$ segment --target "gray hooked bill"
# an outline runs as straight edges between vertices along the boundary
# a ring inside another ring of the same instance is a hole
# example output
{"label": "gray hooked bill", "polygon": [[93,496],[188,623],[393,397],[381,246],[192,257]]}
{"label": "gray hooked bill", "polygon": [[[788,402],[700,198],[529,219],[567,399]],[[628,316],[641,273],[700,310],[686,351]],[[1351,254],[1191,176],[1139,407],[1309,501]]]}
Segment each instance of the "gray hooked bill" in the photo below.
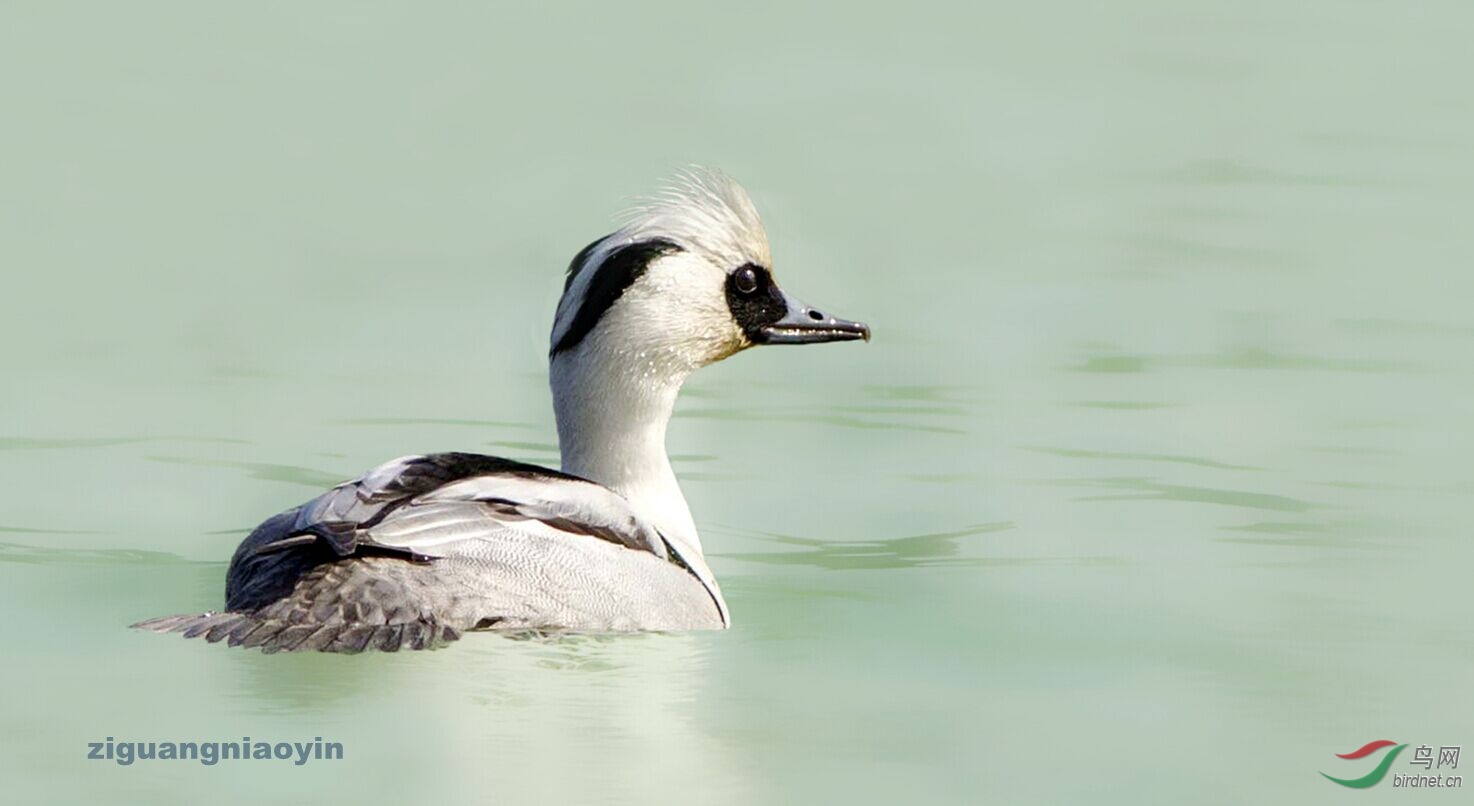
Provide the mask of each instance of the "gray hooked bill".
{"label": "gray hooked bill", "polygon": [[787,309],[783,318],[759,328],[752,341],[759,344],[805,344],[862,339],[866,341],[870,339],[870,330],[867,324],[836,317],[807,305],[792,297],[785,295]]}

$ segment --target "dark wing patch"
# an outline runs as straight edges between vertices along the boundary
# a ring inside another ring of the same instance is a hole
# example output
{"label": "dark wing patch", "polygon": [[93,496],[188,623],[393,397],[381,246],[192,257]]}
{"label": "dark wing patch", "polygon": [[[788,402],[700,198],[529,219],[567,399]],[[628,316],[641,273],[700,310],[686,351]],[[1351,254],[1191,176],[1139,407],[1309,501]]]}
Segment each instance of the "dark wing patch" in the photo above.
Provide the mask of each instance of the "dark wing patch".
{"label": "dark wing patch", "polygon": [[[298,538],[310,538],[321,541],[341,557],[358,554],[364,547],[362,532],[375,526],[396,509],[418,496],[435,491],[453,482],[473,477],[490,475],[537,479],[585,481],[576,477],[546,468],[496,457],[468,453],[450,452],[403,458],[386,464],[353,481],[344,483],[305,505],[298,516],[292,532],[281,539],[258,547],[258,551],[291,548]],[[393,547],[380,547],[393,552]]]}
{"label": "dark wing patch", "polygon": [[[400,466],[379,485],[359,491],[366,502],[380,502],[423,494],[457,480],[480,475],[509,475],[532,479],[542,478],[572,481],[587,481],[578,477],[547,468],[498,457],[459,452],[447,452],[407,458],[399,461]],[[360,481],[376,481],[377,470]]]}
{"label": "dark wing patch", "polygon": [[319,543],[338,557],[359,556],[367,554],[395,556],[414,561],[427,561],[428,557],[401,548],[376,544],[362,534],[400,506],[421,495],[462,479],[482,475],[506,475],[532,479],[537,478],[582,481],[576,477],[546,468],[497,457],[457,452],[449,452],[404,458],[388,463],[355,480],[342,484],[302,507],[290,532],[272,540],[254,543],[257,556]]}
{"label": "dark wing patch", "polygon": [[[381,544],[372,539],[372,529],[395,511],[420,497],[462,480],[484,476],[494,476],[590,484],[587,480],[551,469],[497,457],[469,453],[449,452],[401,458],[380,466],[360,478],[342,484],[307,503],[265,521],[242,542],[233,556],[227,579],[227,607],[232,610],[254,610],[286,596],[303,575],[322,564],[349,557],[384,556],[420,563],[433,559],[408,547]],[[610,540],[596,525],[579,530],[571,522],[549,524],[577,534],[590,534]]]}

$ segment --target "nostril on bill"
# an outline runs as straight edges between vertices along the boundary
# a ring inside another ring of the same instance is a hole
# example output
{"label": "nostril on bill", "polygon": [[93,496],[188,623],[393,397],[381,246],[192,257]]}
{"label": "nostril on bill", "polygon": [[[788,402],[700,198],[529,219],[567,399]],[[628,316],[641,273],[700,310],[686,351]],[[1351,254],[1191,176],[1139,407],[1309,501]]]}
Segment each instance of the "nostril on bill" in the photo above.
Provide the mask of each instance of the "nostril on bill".
{"label": "nostril on bill", "polygon": [[813,320],[817,321],[821,321],[824,319],[824,315],[820,312],[816,310],[810,310],[807,315]]}

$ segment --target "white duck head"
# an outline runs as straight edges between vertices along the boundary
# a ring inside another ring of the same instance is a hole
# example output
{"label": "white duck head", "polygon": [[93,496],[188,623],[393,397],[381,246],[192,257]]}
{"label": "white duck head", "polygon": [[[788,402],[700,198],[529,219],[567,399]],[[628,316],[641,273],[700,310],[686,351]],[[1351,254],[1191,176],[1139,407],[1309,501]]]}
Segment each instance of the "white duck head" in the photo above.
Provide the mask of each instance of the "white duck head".
{"label": "white duck head", "polygon": [[602,484],[621,494],[686,554],[702,551],[695,527],[667,457],[664,435],[681,385],[694,370],[759,344],[805,344],[870,338],[867,325],[841,319],[789,297],[774,281],[768,240],[755,207],[743,189],[719,171],[692,168],[629,214],[627,225],[585,247],[571,262],[551,335],[550,370],[563,470]]}

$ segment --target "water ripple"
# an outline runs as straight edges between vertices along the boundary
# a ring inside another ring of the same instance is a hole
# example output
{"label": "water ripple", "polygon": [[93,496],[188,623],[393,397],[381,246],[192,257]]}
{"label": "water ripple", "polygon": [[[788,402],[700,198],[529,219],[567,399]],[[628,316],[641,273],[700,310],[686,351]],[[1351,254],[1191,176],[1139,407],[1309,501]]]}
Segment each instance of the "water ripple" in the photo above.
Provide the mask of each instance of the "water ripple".
{"label": "water ripple", "polygon": [[148,456],[147,460],[161,463],[197,466],[230,468],[246,471],[247,478],[291,483],[320,489],[332,487],[353,476],[291,465],[237,461],[200,459],[196,458],[163,456]]}
{"label": "water ripple", "polygon": [[869,396],[891,400],[945,403],[977,403],[984,402],[972,396],[974,390],[971,386],[957,385],[867,385],[862,387],[862,391]]}
{"label": "water ripple", "polygon": [[1079,497],[1076,501],[1160,500],[1177,502],[1202,503],[1285,512],[1302,512],[1320,508],[1324,505],[1295,498],[1267,493],[1206,487],[1166,484],[1148,478],[1122,477],[1100,478],[1096,477],[1045,481],[1040,483],[1052,486],[1070,486],[1101,487],[1129,491],[1119,495],[1098,495]]}
{"label": "water ripple", "polygon": [[57,566],[140,565],[225,565],[223,562],[190,560],[171,553],[136,549],[69,549],[0,542],[0,562],[10,563]]}
{"label": "water ripple", "polygon": [[207,443],[230,444],[250,444],[247,440],[226,438],[187,436],[159,436],[155,437],[112,437],[64,438],[0,437],[0,450],[34,450],[79,449],[153,443]]}
{"label": "water ripple", "polygon": [[1217,186],[1248,185],[1283,187],[1307,186],[1320,187],[1359,187],[1364,188],[1385,187],[1387,183],[1362,177],[1284,170],[1252,165],[1241,161],[1225,159],[1200,159],[1188,163],[1162,176],[1170,182],[1192,185]]}
{"label": "water ripple", "polygon": [[741,421],[807,422],[861,429],[900,430],[948,434],[966,434],[965,430],[946,426],[888,421],[877,421],[841,414],[824,413],[820,410],[796,409],[785,411],[768,409],[762,410],[725,407],[718,409],[679,409],[674,413],[676,418]]}
{"label": "water ripple", "polygon": [[1366,549],[1387,547],[1359,534],[1367,532],[1363,525],[1346,522],[1313,523],[1278,521],[1260,521],[1252,523],[1221,528],[1228,531],[1251,533],[1241,537],[1219,538],[1220,542],[1253,545]]}
{"label": "water ripple", "polygon": [[831,570],[884,569],[946,566],[978,566],[1006,564],[1030,560],[1023,558],[957,557],[961,549],[959,539],[1007,530],[1016,527],[1013,522],[1003,521],[973,525],[959,530],[886,539],[852,541],[809,538],[766,532],[763,539],[783,545],[799,547],[799,551],[734,553],[715,556],[755,563],[781,565],[809,565]]}
{"label": "water ripple", "polygon": [[1372,373],[1422,371],[1424,367],[1409,361],[1376,360],[1360,358],[1346,359],[1278,353],[1260,348],[1241,348],[1223,353],[1206,355],[1140,355],[1117,353],[1090,356],[1078,364],[1064,368],[1068,371],[1086,373],[1141,373],[1166,368],[1187,368],[1245,370],[1267,369],[1272,370],[1317,371]]}
{"label": "water ripple", "polygon": [[512,449],[555,454],[559,454],[559,447],[555,444],[543,442],[500,440],[494,440],[486,443],[493,446]]}
{"label": "water ripple", "polygon": [[340,425],[361,426],[441,425],[454,426],[499,427],[530,429],[536,427],[533,423],[508,421],[442,418],[355,418],[332,421]]}
{"label": "water ripple", "polygon": [[1204,458],[1180,455],[1062,449],[1043,446],[1018,446],[1023,449],[1046,454],[1074,458],[1159,462],[1185,464],[1216,469],[1243,471],[1263,471],[1262,467],[1226,463]]}
{"label": "water ripple", "polygon": [[1181,404],[1146,401],[1107,401],[1081,400],[1064,404],[1072,407],[1130,411],[1139,410],[1152,410],[1175,407]]}
{"label": "water ripple", "polygon": [[65,530],[8,526],[0,526],[0,533],[48,535],[94,535],[105,534],[107,532],[83,530]]}

